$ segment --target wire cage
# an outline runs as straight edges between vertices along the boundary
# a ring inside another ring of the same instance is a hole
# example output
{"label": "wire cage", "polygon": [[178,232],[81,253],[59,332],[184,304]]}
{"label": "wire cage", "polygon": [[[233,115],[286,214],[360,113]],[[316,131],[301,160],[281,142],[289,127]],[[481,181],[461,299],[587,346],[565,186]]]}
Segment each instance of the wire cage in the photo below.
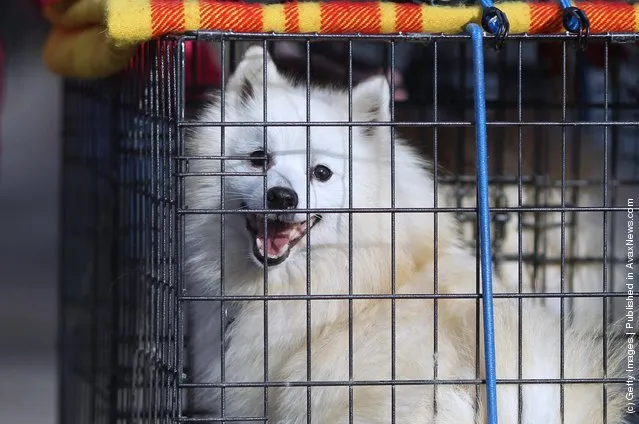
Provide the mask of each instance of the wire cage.
{"label": "wire cage", "polygon": [[[193,404],[198,392],[213,387],[195,379],[191,370],[189,306],[213,301],[188,290],[186,223],[195,214],[187,203],[187,179],[195,177],[191,168],[197,160],[185,150],[185,140],[198,124],[197,113],[209,99],[204,93],[223,86],[249,44],[259,44],[269,50],[278,68],[303,83],[330,84],[349,89],[367,75],[391,70],[393,127],[432,163],[442,212],[454,214],[460,222],[457,230],[471,252],[477,251],[475,152],[472,59],[468,37],[439,35],[354,36],[239,34],[201,31],[180,36],[167,36],[143,45],[126,71],[103,81],[65,81],[61,292],[60,423],[268,422],[268,416],[210,418]],[[639,63],[639,51],[635,36],[591,36],[586,50],[574,49],[574,36],[510,35],[498,51],[485,50],[490,167],[489,171],[493,260],[496,275],[559,312],[566,325],[574,322],[593,327],[621,319],[627,314],[624,277],[626,214],[639,190],[639,82],[634,71]],[[204,60],[197,46],[204,46],[220,66],[217,78],[197,72]],[[266,379],[262,387],[266,412],[270,387]],[[478,387],[485,383],[478,375],[469,385]],[[266,306],[269,294],[257,299]],[[403,88],[406,98],[397,95]]]}

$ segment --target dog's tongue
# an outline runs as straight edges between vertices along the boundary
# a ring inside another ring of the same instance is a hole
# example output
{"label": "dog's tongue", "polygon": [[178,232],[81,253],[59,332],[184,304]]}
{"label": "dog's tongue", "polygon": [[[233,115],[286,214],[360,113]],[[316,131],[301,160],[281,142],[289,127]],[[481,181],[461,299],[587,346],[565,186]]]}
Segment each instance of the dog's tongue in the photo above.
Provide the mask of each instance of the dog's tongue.
{"label": "dog's tongue", "polygon": [[[273,229],[268,231],[268,237],[266,241],[266,253],[268,256],[275,257],[280,256],[283,252],[284,248],[288,245],[291,229],[285,229],[277,230]],[[262,233],[257,237],[261,238],[264,244],[264,234]]]}

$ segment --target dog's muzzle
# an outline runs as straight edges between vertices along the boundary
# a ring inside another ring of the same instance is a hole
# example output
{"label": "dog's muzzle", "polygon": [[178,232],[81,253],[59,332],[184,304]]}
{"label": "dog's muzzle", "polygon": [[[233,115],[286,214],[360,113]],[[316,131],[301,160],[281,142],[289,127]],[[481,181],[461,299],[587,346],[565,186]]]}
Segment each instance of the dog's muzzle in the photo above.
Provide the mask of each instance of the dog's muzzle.
{"label": "dog's muzzle", "polygon": [[[253,254],[259,262],[266,266],[272,266],[280,264],[286,260],[290,254],[292,248],[307,234],[308,230],[321,220],[320,216],[315,214],[311,216],[309,220],[298,222],[287,221],[282,219],[276,215],[269,215],[253,213],[246,213],[246,227],[253,244]],[[242,208],[247,209],[246,204],[242,204]]]}

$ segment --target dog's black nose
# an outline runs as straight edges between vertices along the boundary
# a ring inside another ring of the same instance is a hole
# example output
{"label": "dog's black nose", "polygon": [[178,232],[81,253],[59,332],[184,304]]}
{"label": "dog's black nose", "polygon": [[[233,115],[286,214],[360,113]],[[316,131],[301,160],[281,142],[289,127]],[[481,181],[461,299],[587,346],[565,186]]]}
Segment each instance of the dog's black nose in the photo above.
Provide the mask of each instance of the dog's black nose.
{"label": "dog's black nose", "polygon": [[267,205],[269,209],[292,209],[298,206],[298,197],[295,191],[288,188],[278,186],[270,188],[267,192]]}

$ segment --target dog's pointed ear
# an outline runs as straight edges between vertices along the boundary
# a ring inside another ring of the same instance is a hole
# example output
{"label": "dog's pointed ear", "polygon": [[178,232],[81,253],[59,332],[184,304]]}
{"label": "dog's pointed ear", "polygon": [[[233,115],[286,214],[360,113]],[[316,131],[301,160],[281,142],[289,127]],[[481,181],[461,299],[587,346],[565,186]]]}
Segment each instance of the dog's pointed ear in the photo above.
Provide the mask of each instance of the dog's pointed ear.
{"label": "dog's pointed ear", "polygon": [[352,95],[352,104],[353,118],[355,121],[376,122],[386,122],[390,121],[390,88],[386,76],[378,75],[366,79],[353,88]]}
{"label": "dog's pointed ear", "polygon": [[245,102],[262,96],[264,71],[264,66],[266,66],[267,85],[272,84],[281,83],[283,78],[277,69],[268,52],[264,50],[261,46],[253,45],[247,49],[242,59],[239,63],[235,71],[226,84],[226,90],[229,94],[238,96],[241,102]]}

